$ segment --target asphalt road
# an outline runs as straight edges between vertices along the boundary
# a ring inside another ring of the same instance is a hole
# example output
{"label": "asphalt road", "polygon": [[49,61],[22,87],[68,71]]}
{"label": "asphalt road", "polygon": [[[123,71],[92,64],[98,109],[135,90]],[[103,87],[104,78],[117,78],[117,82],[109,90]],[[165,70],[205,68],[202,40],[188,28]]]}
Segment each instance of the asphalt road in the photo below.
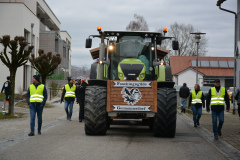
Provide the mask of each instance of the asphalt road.
{"label": "asphalt road", "polygon": [[223,154],[218,151],[215,147],[203,138],[182,120],[178,117],[177,124],[176,138],[157,138],[152,136],[152,132],[149,131],[147,126],[136,126],[136,122],[132,121],[129,123],[116,121],[115,124],[125,124],[123,125],[112,125],[108,131],[106,136],[86,136],[84,130],[84,123],[78,123],[77,116],[75,113],[73,121],[64,120],[60,123],[43,131],[41,135],[37,135],[33,137],[29,137],[11,146],[0,151],[0,160],[28,160],[32,159],[39,160],[73,160],[77,159],[84,160],[153,160],[157,159],[166,160],[204,160],[209,159],[218,160],[227,159]]}

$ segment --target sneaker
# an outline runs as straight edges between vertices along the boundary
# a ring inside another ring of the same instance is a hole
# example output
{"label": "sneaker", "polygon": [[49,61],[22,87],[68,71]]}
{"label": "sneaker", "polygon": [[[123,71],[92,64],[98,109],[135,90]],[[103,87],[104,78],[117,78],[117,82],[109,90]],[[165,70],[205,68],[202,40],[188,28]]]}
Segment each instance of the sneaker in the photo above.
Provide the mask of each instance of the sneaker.
{"label": "sneaker", "polygon": [[197,127],[197,125],[198,124],[194,123],[194,127]]}
{"label": "sneaker", "polygon": [[221,131],[218,131],[218,135],[221,136],[222,135]]}
{"label": "sneaker", "polygon": [[68,120],[71,121],[71,117],[70,116]]}
{"label": "sneaker", "polygon": [[218,139],[218,136],[214,136],[214,138],[217,142]]}
{"label": "sneaker", "polygon": [[34,136],[34,132],[31,132],[27,135],[30,136]]}
{"label": "sneaker", "polygon": [[79,119],[79,122],[82,122],[82,119]]}
{"label": "sneaker", "polygon": [[183,109],[184,114],[185,113],[185,109]]}
{"label": "sneaker", "polygon": [[38,135],[41,135],[41,130],[38,130]]}

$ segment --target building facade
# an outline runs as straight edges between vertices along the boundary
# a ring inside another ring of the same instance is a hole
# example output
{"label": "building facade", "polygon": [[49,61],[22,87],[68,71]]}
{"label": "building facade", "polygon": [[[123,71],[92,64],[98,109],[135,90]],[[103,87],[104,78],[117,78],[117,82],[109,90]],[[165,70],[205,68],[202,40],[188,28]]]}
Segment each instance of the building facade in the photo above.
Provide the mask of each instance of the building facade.
{"label": "building facade", "polygon": [[[59,66],[54,73],[57,74],[65,71],[67,76],[72,75],[69,73],[71,65],[71,38],[67,31],[60,31],[60,22],[56,16],[51,9],[44,0],[0,0],[0,19],[1,23],[0,28],[0,36],[6,35],[10,35],[12,40],[16,36],[23,36],[27,39],[28,43],[34,46],[33,53],[37,58],[38,54],[38,49],[42,49],[46,52],[44,53],[51,52],[55,54],[59,53],[62,58],[62,62]],[[32,75],[36,74],[36,72],[31,66],[30,62],[26,62],[28,63],[18,69],[16,75],[15,93],[18,93],[18,90],[26,90],[31,83]],[[0,83],[6,82],[6,77],[10,75],[8,68],[0,61],[1,70],[0,73]],[[0,51],[3,51],[3,46],[0,44]]]}
{"label": "building facade", "polygon": [[[221,85],[227,88],[231,87],[233,86],[234,66],[234,57],[199,57],[198,66],[198,81],[200,86],[211,86],[215,85],[213,84],[215,79],[220,79],[221,83]],[[171,56],[170,59],[170,65],[172,69],[173,78],[173,82],[174,80],[176,86],[180,86],[184,83],[188,83],[187,84],[192,90],[196,82],[196,56]]]}

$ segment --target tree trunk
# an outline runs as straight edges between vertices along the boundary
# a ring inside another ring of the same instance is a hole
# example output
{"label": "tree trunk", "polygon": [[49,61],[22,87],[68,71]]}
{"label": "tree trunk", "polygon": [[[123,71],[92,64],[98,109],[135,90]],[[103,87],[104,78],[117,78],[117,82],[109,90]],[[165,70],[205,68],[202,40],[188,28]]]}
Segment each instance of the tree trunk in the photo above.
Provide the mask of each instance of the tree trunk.
{"label": "tree trunk", "polygon": [[45,75],[41,75],[42,83],[42,84],[46,85],[46,80],[47,76]]}
{"label": "tree trunk", "polygon": [[16,69],[10,69],[10,95],[9,104],[8,113],[13,116],[14,116],[14,100],[15,86]]}

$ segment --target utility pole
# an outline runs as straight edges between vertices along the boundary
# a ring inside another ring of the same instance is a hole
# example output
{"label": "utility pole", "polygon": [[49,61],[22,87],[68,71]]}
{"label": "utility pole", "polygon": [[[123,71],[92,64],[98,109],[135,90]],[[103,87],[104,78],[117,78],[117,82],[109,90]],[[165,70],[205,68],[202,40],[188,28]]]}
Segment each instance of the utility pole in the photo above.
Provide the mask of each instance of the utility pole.
{"label": "utility pole", "polygon": [[[218,6],[220,10],[230,13],[234,14],[235,18],[235,26],[234,35],[235,33],[234,38],[234,76],[233,83],[234,91],[232,95],[234,96],[232,96],[233,100],[233,114],[235,114],[235,98],[234,98],[236,87],[236,70],[237,66],[236,68],[237,62],[236,64],[237,60],[236,62],[237,54],[236,56],[237,52],[237,32],[238,34],[237,28],[238,28],[237,26],[239,22],[238,21],[238,17],[237,13],[233,12],[233,11],[222,8],[221,5],[224,1],[227,1],[225,0],[218,0],[216,5]],[[238,5],[240,4],[239,1],[239,0],[238,1]],[[238,8],[239,10],[239,7]]]}
{"label": "utility pole", "polygon": [[[31,46],[34,46],[33,41],[33,31],[34,23],[31,23]],[[32,72],[33,70],[31,65],[30,64],[31,69],[30,73],[31,71],[31,78],[29,79],[31,79],[33,75]],[[34,50],[33,48],[32,52],[32,54]]]}

